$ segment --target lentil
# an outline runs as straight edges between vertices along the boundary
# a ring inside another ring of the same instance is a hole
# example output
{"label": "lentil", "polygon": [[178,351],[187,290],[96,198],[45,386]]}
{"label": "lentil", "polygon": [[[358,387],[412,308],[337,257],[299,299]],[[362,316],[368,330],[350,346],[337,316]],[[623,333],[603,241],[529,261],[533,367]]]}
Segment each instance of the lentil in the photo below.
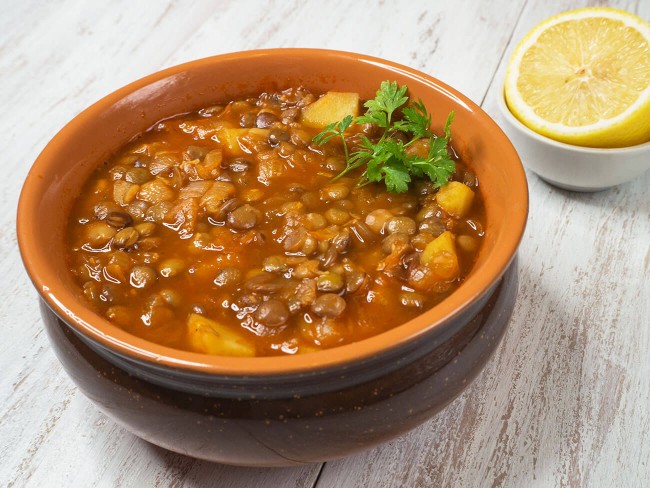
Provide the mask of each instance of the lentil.
{"label": "lentil", "polygon": [[279,300],[271,299],[260,304],[255,313],[256,320],[268,326],[275,327],[282,325],[289,319],[289,311],[286,305]]}
{"label": "lentil", "polygon": [[115,234],[113,238],[113,246],[120,249],[123,249],[131,247],[136,244],[140,236],[137,230],[132,227],[126,227]]}
{"label": "lentil", "polygon": [[380,208],[372,211],[367,214],[365,219],[365,223],[367,227],[376,233],[383,233],[384,227],[386,224],[393,216],[392,212],[385,209]]}
{"label": "lentil", "polygon": [[324,317],[335,318],[342,314],[346,307],[346,303],[344,299],[336,294],[327,293],[318,297],[311,305],[312,310],[317,316]]}
{"label": "lentil", "polygon": [[319,291],[330,292],[336,292],[341,290],[344,286],[344,282],[343,278],[339,274],[332,272],[327,272],[317,277],[317,288]]}
{"label": "lentil", "polygon": [[[444,211],[436,201],[439,190],[428,181],[413,180],[408,194],[387,194],[381,185],[355,186],[362,167],[335,181],[331,179],[347,167],[341,145],[336,140],[322,147],[311,144],[318,130],[301,124],[301,112],[317,98],[303,88],[291,89],[206,108],[194,113],[165,119],[121,149],[93,175],[72,210],[68,234],[70,268],[89,304],[118,326],[146,339],[189,350],[218,339],[197,337],[197,323],[202,325],[203,334],[238,338],[258,355],[288,354],[281,344],[292,343],[298,352],[312,351],[360,340],[407,321],[442,300],[456,288],[470,270],[484,235],[484,211],[476,175],[459,160],[453,179],[471,189],[476,197],[462,219]],[[349,148],[359,147],[363,137],[378,139],[383,131],[374,124],[352,125],[346,132]],[[424,140],[407,149],[415,155],[429,150]],[[395,133],[389,136],[402,141],[405,134]]]}
{"label": "lentil", "polygon": [[183,272],[186,268],[185,262],[181,259],[177,258],[169,258],[161,262],[158,267],[158,271],[162,277],[166,278],[170,278],[178,275]]}
{"label": "lentil", "polygon": [[227,220],[230,227],[239,230],[250,229],[256,225],[259,211],[254,207],[248,204],[246,204],[237,208],[228,214]]}
{"label": "lentil", "polygon": [[411,235],[415,234],[417,227],[415,221],[408,217],[404,217],[400,216],[391,218],[386,222],[386,231],[391,234],[397,233],[401,233]]}
{"label": "lentil", "polygon": [[127,213],[119,211],[111,211],[106,215],[105,220],[110,226],[120,229],[132,225],[133,221],[132,217]]}

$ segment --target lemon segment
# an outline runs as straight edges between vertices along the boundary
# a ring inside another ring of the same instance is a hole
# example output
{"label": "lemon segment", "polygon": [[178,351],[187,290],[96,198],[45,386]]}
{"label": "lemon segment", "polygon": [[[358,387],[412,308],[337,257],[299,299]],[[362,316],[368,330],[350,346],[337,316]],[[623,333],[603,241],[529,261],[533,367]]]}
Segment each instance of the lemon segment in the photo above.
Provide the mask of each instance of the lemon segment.
{"label": "lemon segment", "polygon": [[650,140],[650,24],[629,12],[608,8],[584,8],[563,13],[546,20],[534,28],[516,47],[507,69],[504,91],[506,102],[513,115],[534,131],[561,142],[590,147],[621,147],[639,144]]}

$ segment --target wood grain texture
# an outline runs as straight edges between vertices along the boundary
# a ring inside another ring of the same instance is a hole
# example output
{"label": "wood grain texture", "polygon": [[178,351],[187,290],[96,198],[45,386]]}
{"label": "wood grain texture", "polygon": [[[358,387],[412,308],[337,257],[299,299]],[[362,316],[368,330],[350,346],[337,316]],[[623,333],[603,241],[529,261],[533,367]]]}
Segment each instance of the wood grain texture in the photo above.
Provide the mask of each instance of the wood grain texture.
{"label": "wood grain texture", "polygon": [[271,487],[569,486],[642,487],[650,477],[650,223],[649,173],[629,184],[596,194],[578,194],[556,190],[529,173],[531,205],[528,227],[520,251],[520,294],[507,336],[486,369],[461,397],[431,421],[401,438],[359,455],[320,465],[291,469],[246,469],[216,465],[169,453],[134,437],[97,412],[72,384],[49,348],[36,307],[36,294],[22,269],[15,239],[15,208],[22,182],[34,158],[59,128],[90,103],[130,81],[175,63],[226,52],[265,47],[319,47],[355,51],[385,58],[425,71],[459,89],[498,118],[494,102],[509,53],[518,40],[536,23],[557,12],[590,4],[619,6],[650,20],[650,3],[644,0],[597,2],[569,0],[359,2],[273,1],[165,1],[157,2],[60,0],[52,1],[0,1],[0,145],[7,176],[0,179],[0,324],[0,486],[242,486]]}

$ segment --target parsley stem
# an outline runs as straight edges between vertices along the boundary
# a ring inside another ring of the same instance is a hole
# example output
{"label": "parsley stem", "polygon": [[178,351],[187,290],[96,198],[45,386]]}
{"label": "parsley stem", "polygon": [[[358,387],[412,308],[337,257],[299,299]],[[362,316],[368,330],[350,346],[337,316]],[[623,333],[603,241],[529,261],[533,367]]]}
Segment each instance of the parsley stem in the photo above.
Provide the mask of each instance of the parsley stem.
{"label": "parsley stem", "polygon": [[341,131],[340,136],[342,141],[344,152],[346,164],[348,164],[349,160],[349,155],[347,145],[347,143],[345,139],[343,131],[342,133]]}

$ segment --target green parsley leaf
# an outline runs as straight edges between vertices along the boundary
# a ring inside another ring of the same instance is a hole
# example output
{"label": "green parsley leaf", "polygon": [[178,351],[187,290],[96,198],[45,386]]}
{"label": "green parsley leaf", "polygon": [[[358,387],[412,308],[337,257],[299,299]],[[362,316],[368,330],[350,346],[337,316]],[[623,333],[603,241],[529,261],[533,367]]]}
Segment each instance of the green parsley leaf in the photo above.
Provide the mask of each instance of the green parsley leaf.
{"label": "green parsley leaf", "polygon": [[[364,103],[367,110],[365,114],[355,118],[347,116],[340,122],[327,125],[314,139],[315,144],[324,145],[337,135],[342,140],[346,161],[346,168],[334,178],[335,180],[356,169],[365,166],[358,186],[383,181],[388,191],[400,193],[407,191],[412,178],[429,178],[436,187],[445,185],[455,170],[455,163],[448,150],[451,133],[450,127],[454,117],[453,111],[449,114],[444,127],[444,137],[434,135],[430,129],[431,117],[421,99],[405,107],[409,100],[406,86],[399,87],[396,82],[383,81],[375,98]],[[353,123],[360,124],[370,123],[384,129],[383,134],[378,140],[374,141],[362,135],[353,154],[348,154],[347,142],[344,133]],[[408,142],[404,143],[393,136],[398,132],[407,136]],[[393,121],[393,114],[401,107],[402,119]],[[408,147],[419,140],[419,152]],[[428,144],[427,155],[422,155],[422,150]]]}
{"label": "green parsley leaf", "polygon": [[389,128],[389,123],[386,112],[381,111],[377,111],[375,112],[368,112],[364,115],[358,117],[354,122],[361,124],[374,124],[380,127],[385,128]]}
{"label": "green parsley leaf", "polygon": [[448,139],[446,138],[433,136],[429,141],[429,151],[426,163],[423,167],[423,170],[436,187],[445,185],[455,170],[455,163],[451,157],[447,149]]}
{"label": "green parsley leaf", "polygon": [[428,113],[421,99],[414,103],[412,105],[403,109],[404,124],[401,130],[411,132],[415,137],[420,138],[432,136],[429,128],[431,123],[431,117]]}
{"label": "green parsley leaf", "polygon": [[357,123],[373,123],[384,129],[389,129],[393,112],[406,103],[409,99],[406,95],[407,87],[406,85],[400,88],[396,82],[383,81],[380,86],[375,98],[364,103],[364,107],[368,109],[366,114],[359,117],[354,121]]}
{"label": "green parsley leaf", "polygon": [[329,124],[318,134],[312,140],[318,145],[323,145],[330,141],[334,137],[338,136],[342,139],[346,160],[349,160],[347,145],[344,134],[345,130],[347,130],[352,123],[354,119],[351,115],[347,115],[342,121]]}
{"label": "green parsley leaf", "polygon": [[384,178],[387,189],[391,192],[400,193],[406,192],[408,189],[408,184],[411,180],[408,172],[404,166],[398,161],[390,158],[382,168],[382,172],[384,173]]}
{"label": "green parsley leaf", "polygon": [[446,139],[449,141],[447,142],[451,141],[451,133],[450,129],[451,123],[452,123],[455,116],[455,112],[451,111],[448,116],[444,129]]}

